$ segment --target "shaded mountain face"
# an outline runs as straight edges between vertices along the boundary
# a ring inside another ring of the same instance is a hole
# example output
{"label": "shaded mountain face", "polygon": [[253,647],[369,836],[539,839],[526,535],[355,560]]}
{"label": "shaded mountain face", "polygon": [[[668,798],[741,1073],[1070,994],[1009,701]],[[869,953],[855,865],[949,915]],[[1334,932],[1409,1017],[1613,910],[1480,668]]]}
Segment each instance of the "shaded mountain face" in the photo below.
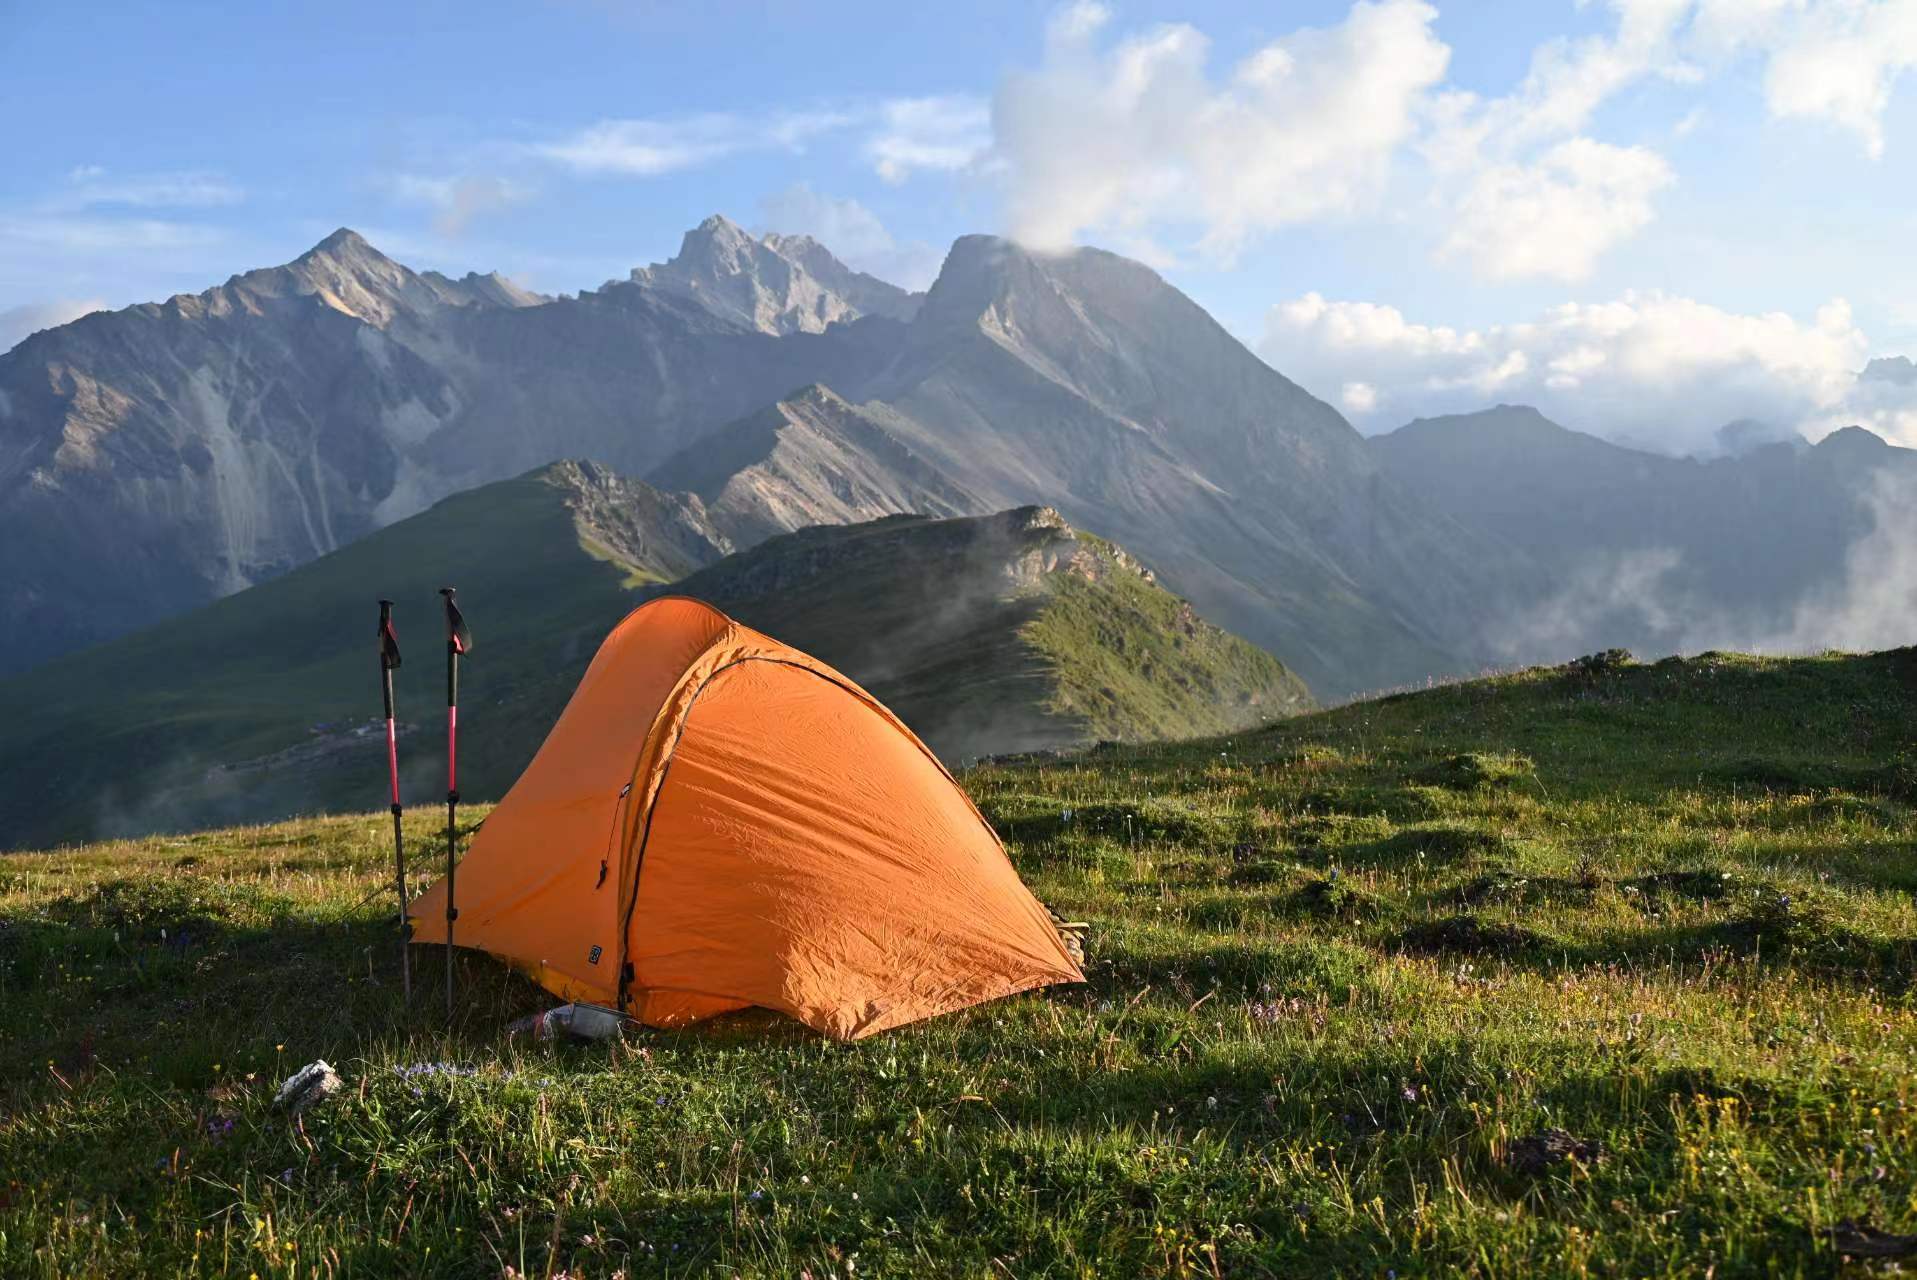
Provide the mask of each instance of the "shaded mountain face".
{"label": "shaded mountain face", "polygon": [[1540,569],[1543,587],[1534,598],[1484,618],[1485,641],[1509,659],[1544,660],[1616,645],[1652,654],[1707,647],[1804,648],[1856,644],[1845,615],[1857,602],[1847,597],[1875,544],[1893,558],[1907,533],[1910,494],[1917,494],[1917,452],[1894,448],[1862,428],[1847,428],[1808,448],[1800,441],[1759,445],[1737,455],[1701,460],[1642,452],[1560,427],[1531,408],[1504,405],[1475,414],[1420,420],[1369,442],[1385,469],[1461,523],[1524,552]]}
{"label": "shaded mountain face", "polygon": [[987,501],[952,480],[913,449],[906,438],[915,428],[880,402],[857,407],[817,383],[762,410],[709,433],[651,473],[652,482],[664,488],[689,491],[703,501],[710,519],[740,547],[809,526],[858,523],[891,514],[958,515],[989,511]]}
{"label": "shaded mountain face", "polygon": [[945,516],[1044,503],[1135,548],[1201,609],[1278,654],[1327,695],[1399,683],[1478,662],[1479,620],[1509,594],[1524,598],[1526,561],[1419,499],[1389,474],[1339,414],[1266,366],[1155,272],[1100,250],[1038,256],[994,237],[961,238],[923,299],[851,272],[806,238],[752,237],[720,218],[693,231],[673,261],[577,297],[542,300],[495,278],[415,274],[344,231],[289,266],[250,274],[200,296],[81,320],[0,355],[0,555],[8,608],[0,627],[0,671],[14,669],[269,579],[459,491],[577,455],[699,495],[718,534],[737,547],[808,522],[857,520],[904,509]]}
{"label": "shaded mountain face", "polygon": [[632,474],[660,463],[702,431],[738,418],[811,381],[853,381],[890,358],[900,326],[881,317],[778,338],[656,287],[624,282],[574,299],[546,300],[497,277],[419,275],[385,257],[351,231],[339,231],[288,266],[252,272],[202,294],[93,316],[34,336],[0,357],[0,672],[18,669],[269,579],[467,487],[514,475],[562,456],[593,456]]}
{"label": "shaded mountain face", "polygon": [[404,485],[408,450],[460,409],[459,383],[414,347],[460,310],[516,310],[529,299],[499,280],[416,275],[384,258],[353,233],[341,230],[288,266],[248,273],[206,293],[89,317],[29,338],[0,359],[0,670],[15,668],[262,580],[372,532]]}
{"label": "shaded mountain face", "polygon": [[1431,508],[1382,471],[1358,434],[1333,410],[1260,361],[1189,299],[1140,264],[1096,250],[1041,256],[994,237],[958,240],[893,362],[850,396],[882,401],[901,416],[893,431],[961,486],[995,506],[1041,501],[1134,547],[1207,613],[1286,659],[1318,690],[1332,694],[1400,683],[1470,664],[1477,611],[1517,587],[1521,569],[1503,549]]}
{"label": "shaded mountain face", "polygon": [[633,270],[631,281],[687,300],[732,323],[767,334],[822,333],[829,326],[873,314],[906,321],[915,313],[922,297],[843,265],[812,237],[771,234],[757,239],[723,216],[714,215],[685,235],[679,254],[667,262]]}
{"label": "shaded mountain face", "polygon": [[727,544],[695,496],[665,493],[591,464],[561,462],[522,477],[464,492],[272,581],[0,684],[0,847],[16,847],[383,804],[385,759],[374,639],[375,599],[393,598],[404,663],[396,674],[405,792],[413,800],[443,788],[443,636],[436,589],[454,583],[478,643],[462,670],[461,792],[478,801],[499,797],[532,757],[607,631],[651,590],[700,593],[810,650],[870,686],[945,750],[969,754],[1114,736],[1145,737],[1237,728],[1308,706],[1309,694],[1275,659],[1201,621],[1126,555],[1040,511],[947,522],[910,518],[804,532],[720,561]]}

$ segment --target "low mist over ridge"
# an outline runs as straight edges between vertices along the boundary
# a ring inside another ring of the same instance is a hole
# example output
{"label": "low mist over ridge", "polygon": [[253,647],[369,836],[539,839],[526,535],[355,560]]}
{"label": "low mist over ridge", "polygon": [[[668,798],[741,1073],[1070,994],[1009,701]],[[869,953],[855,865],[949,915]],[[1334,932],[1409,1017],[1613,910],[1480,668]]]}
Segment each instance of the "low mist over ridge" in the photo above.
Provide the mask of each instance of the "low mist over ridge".
{"label": "low mist over ridge", "polygon": [[1503,406],[1477,414],[1421,420],[1370,441],[1385,467],[1461,522],[1526,553],[1553,585],[1510,616],[1490,620],[1487,642],[1513,661],[1554,661],[1572,652],[1619,645],[1650,654],[1717,648],[1785,652],[1896,647],[1917,631],[1917,452],[1892,447],[1861,427],[1836,431],[1814,445],[1775,443],[1708,460],[1682,459],[1627,448],[1557,426],[1529,407]]}

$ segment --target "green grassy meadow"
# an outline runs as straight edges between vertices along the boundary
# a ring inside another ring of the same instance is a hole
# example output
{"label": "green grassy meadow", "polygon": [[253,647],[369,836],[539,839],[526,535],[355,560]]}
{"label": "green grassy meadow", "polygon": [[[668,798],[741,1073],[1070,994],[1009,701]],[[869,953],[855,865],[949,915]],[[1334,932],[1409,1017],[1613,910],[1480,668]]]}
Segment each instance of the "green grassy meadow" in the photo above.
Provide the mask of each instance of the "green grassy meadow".
{"label": "green grassy meadow", "polygon": [[[1522,673],[1350,705],[1235,737],[994,763],[964,775],[1036,892],[1068,918],[1091,922],[1089,985],[1033,994],[846,1046],[757,1015],[677,1034],[638,1029],[615,1045],[507,1042],[505,1022],[545,1002],[485,956],[460,955],[458,1018],[440,1015],[441,951],[420,950],[412,1007],[399,997],[384,813],[0,856],[0,1276],[1044,1276],[1831,1276],[1857,1228],[1917,1232],[1917,909],[1917,651],[1881,655],[1774,660],[1730,657]],[[343,1093],[295,1122],[269,1106],[279,1079],[323,1055],[346,1077]],[[435,874],[434,815],[422,809],[410,832],[418,876]]]}

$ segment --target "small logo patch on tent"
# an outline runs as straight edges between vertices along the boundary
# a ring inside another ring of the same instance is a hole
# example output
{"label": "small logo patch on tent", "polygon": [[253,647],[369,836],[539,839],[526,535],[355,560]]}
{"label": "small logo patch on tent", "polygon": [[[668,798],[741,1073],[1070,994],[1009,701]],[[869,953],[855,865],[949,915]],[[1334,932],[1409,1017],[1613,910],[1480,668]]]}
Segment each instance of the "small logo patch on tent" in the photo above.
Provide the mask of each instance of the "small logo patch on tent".
{"label": "small logo patch on tent", "polygon": [[589,950],[589,963],[595,965],[599,963],[602,955],[602,946],[596,945]]}

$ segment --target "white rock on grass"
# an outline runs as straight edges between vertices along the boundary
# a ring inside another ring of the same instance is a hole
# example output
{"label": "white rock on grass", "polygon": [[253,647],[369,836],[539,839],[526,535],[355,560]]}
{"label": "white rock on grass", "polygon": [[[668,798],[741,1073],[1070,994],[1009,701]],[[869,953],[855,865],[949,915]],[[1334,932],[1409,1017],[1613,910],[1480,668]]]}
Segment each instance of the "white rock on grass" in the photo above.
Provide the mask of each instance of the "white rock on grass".
{"label": "white rock on grass", "polygon": [[331,1065],[322,1059],[306,1065],[283,1083],[274,1100],[275,1107],[283,1107],[296,1115],[336,1093],[343,1087],[342,1079]]}

